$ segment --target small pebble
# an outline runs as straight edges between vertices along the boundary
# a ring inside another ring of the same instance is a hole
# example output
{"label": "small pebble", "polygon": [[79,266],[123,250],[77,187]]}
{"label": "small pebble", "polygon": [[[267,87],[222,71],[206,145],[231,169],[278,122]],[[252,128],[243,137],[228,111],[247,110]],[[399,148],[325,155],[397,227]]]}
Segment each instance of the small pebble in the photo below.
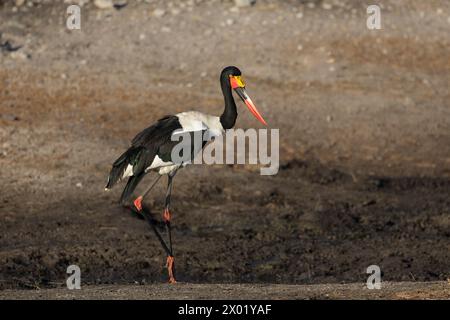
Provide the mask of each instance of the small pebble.
{"label": "small pebble", "polygon": [[158,8],[153,11],[153,16],[157,17],[158,18],[163,17],[165,14],[166,13],[165,10]]}
{"label": "small pebble", "polygon": [[95,6],[100,9],[108,9],[113,8],[113,4],[112,0],[95,0],[94,3]]}
{"label": "small pebble", "polygon": [[247,7],[251,6],[256,3],[256,0],[235,0],[234,2],[237,8],[238,7]]}

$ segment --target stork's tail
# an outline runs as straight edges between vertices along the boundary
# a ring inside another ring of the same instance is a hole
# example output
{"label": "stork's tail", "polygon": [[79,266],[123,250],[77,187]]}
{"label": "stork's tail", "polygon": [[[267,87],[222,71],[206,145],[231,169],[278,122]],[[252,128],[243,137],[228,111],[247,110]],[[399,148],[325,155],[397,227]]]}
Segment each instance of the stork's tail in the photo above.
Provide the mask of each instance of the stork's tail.
{"label": "stork's tail", "polygon": [[120,203],[125,204],[130,197],[137,186],[142,179],[144,177],[145,173],[134,176],[129,177],[129,179],[123,191],[120,199]]}
{"label": "stork's tail", "polygon": [[111,170],[109,175],[107,183],[104,190],[110,189],[118,182],[122,179],[126,169],[127,169],[128,165],[133,163],[138,155],[141,149],[131,147],[126,151],[114,162]]}

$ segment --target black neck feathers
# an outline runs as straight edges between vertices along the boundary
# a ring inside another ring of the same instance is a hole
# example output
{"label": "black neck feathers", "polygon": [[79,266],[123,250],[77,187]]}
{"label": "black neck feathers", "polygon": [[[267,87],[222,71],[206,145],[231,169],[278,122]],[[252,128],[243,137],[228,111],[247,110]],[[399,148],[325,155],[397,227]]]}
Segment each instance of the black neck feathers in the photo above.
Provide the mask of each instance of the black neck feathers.
{"label": "black neck feathers", "polygon": [[223,113],[220,117],[220,121],[224,129],[228,129],[232,128],[235,124],[237,117],[237,110],[235,102],[232,93],[231,84],[230,86],[229,76],[226,74],[222,74],[220,79],[221,87],[224,98],[225,105]]}

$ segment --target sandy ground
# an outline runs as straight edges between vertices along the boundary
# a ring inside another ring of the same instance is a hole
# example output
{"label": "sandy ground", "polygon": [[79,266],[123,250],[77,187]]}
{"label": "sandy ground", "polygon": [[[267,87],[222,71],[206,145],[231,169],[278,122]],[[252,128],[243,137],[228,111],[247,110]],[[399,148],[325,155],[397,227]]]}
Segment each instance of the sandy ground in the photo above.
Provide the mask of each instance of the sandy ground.
{"label": "sandy ground", "polygon": [[445,282],[434,282],[418,283],[407,282],[393,283],[383,283],[381,290],[370,290],[361,284],[331,284],[309,285],[253,284],[195,284],[179,283],[175,285],[164,284],[156,285],[136,285],[132,286],[118,285],[103,285],[82,287],[80,290],[56,289],[30,290],[6,290],[0,291],[0,299],[67,299],[71,300],[86,299],[120,299],[147,300],[151,299],[164,300],[179,300],[186,299],[190,300],[213,299],[230,299],[234,300],[267,299],[277,300],[282,299],[394,299],[402,300],[419,299],[450,299],[450,284]]}
{"label": "sandy ground", "polygon": [[[249,92],[272,128],[280,128],[280,172],[274,176],[261,176],[255,166],[192,166],[176,175],[173,199],[175,260],[179,281],[191,283],[325,284],[316,288],[319,297],[328,283],[364,283],[368,265],[380,265],[385,281],[447,281],[450,269],[450,76],[449,4],[445,1],[382,1],[382,30],[373,31],[366,29],[366,1],[259,1],[251,8],[234,9],[230,1],[168,2],[132,3],[120,10],[100,10],[87,3],[82,9],[82,30],[65,29],[65,5],[59,3],[24,6],[14,12],[10,2],[0,1],[0,39],[22,47],[14,52],[0,51],[0,289],[28,289],[57,287],[65,282],[67,265],[79,264],[85,285],[125,285],[136,282],[145,284],[165,282],[164,253],[144,222],[117,206],[121,187],[105,193],[103,189],[110,166],[135,134],[165,114],[194,109],[219,115],[223,107],[218,82],[219,71],[228,64],[241,67]],[[156,216],[162,211],[164,182],[146,200]],[[237,128],[260,128],[256,121],[240,106]],[[46,291],[5,291],[0,294],[31,295]],[[188,295],[196,295],[195,286],[183,285]],[[156,18],[154,9],[164,9],[164,15]],[[86,287],[86,292],[96,295],[96,287]],[[57,288],[51,295],[65,294]]]}

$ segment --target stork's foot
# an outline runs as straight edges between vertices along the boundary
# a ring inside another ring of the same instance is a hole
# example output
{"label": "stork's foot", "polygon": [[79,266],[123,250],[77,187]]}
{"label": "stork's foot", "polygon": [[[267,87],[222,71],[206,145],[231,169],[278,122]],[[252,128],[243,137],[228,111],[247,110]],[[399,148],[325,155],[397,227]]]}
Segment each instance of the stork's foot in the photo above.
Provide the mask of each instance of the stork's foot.
{"label": "stork's foot", "polygon": [[174,275],[173,266],[174,268],[174,257],[172,256],[168,256],[167,259],[167,264],[166,264],[168,271],[169,279],[169,283],[171,284],[175,284],[176,282]]}
{"label": "stork's foot", "polygon": [[164,211],[163,216],[164,222],[169,223],[171,219],[171,214],[168,208],[165,208]]}
{"label": "stork's foot", "polygon": [[133,203],[134,203],[135,208],[140,212],[142,211],[142,202],[143,198],[144,197],[140,196],[139,197],[135,199]]}

